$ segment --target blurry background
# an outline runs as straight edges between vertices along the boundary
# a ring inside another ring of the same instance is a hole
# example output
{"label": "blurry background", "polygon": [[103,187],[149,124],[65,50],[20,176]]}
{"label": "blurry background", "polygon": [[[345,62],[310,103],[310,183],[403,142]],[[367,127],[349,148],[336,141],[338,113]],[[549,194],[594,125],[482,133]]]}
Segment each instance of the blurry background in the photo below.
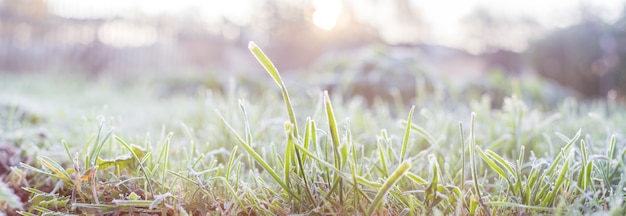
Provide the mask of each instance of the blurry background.
{"label": "blurry background", "polygon": [[[511,86],[501,77],[548,77],[537,91],[543,97],[551,92],[561,92],[586,98],[606,97],[619,98],[626,94],[626,18],[624,0],[554,0],[550,1],[448,0],[433,1],[419,0],[200,0],[159,1],[153,0],[0,0],[0,73],[41,73],[64,71],[88,76],[139,77],[174,76],[181,74],[197,74],[191,76],[252,76],[265,73],[247,50],[247,41],[256,41],[284,74],[301,74],[318,79],[317,84],[330,89],[342,82],[360,83],[349,90],[367,96],[372,88],[397,89],[404,97],[415,93],[415,84],[421,84],[435,88],[434,80],[446,80],[447,85],[463,85],[488,81],[495,85]],[[537,79],[519,79],[526,83]]]}

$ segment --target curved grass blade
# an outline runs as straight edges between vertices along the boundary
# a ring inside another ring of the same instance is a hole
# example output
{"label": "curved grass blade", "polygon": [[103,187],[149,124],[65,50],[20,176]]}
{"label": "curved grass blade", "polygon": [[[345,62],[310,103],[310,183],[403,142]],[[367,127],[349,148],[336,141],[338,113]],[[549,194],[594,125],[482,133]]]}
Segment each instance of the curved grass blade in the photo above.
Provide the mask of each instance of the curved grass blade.
{"label": "curved grass blade", "polygon": [[227,181],[230,180],[230,176],[235,157],[238,149],[238,146],[234,146],[228,161],[227,168],[225,175],[225,178]]}
{"label": "curved grass blade", "polygon": [[148,185],[149,190],[150,188],[151,195],[154,195],[154,190],[151,183],[151,179],[149,177],[148,172],[143,165],[140,158],[139,157],[136,152],[136,148],[133,148],[128,144],[120,138],[116,136],[114,136],[114,139],[124,146],[130,153],[132,157],[133,157],[140,167],[141,169],[142,174],[143,174],[146,181]]}
{"label": "curved grass blade", "polygon": [[419,126],[414,124],[409,124],[411,129],[415,131],[427,140],[427,142],[431,145],[435,145],[436,143],[436,141],[426,130]]}
{"label": "curved grass blade", "polygon": [[574,153],[572,150],[569,155],[566,159],[561,170],[558,175],[555,183],[551,190],[545,197],[542,201],[540,205],[541,206],[547,206],[551,205],[554,201],[556,197],[557,193],[562,193],[561,186],[566,180],[566,174],[569,168],[570,161],[572,160]]}
{"label": "curved grass blade", "polygon": [[284,129],[285,127],[285,131],[287,138],[287,143],[285,151],[284,162],[284,178],[283,180],[287,186],[290,186],[290,172],[292,164],[292,158],[294,151],[294,144],[292,133],[293,127],[292,129],[292,124],[288,122],[285,122]]}
{"label": "curved grass blade", "polygon": [[503,169],[493,160],[485,153],[479,148],[477,146],[475,150],[479,153],[479,154],[483,160],[484,161],[486,162],[488,166],[499,174],[508,184],[508,186],[512,188],[513,186],[510,181],[509,178]]}
{"label": "curved grass blade", "polygon": [[290,121],[293,125],[294,128],[293,133],[294,137],[299,137],[298,134],[297,122],[295,116],[292,104],[291,104],[289,96],[288,91],[281,78],[280,74],[274,65],[271,61],[261,49],[252,41],[249,41],[248,47],[251,52],[255,57],[272,77],[279,87],[280,87],[285,104],[288,114]]}
{"label": "curved grass blade", "polygon": [[439,166],[437,161],[435,155],[431,154],[429,155],[428,156],[432,175],[431,180],[429,184],[425,190],[426,200],[425,202],[429,204],[430,207],[433,207],[438,202],[437,199],[437,189],[439,181]]}
{"label": "curved grass blade", "polygon": [[237,140],[252,157],[268,172],[277,183],[295,199],[300,202],[301,200],[281,178],[271,166],[252,148],[249,143],[243,140],[230,124],[226,121],[222,115],[218,113],[219,116],[222,121],[230,130],[235,136]]}
{"label": "curved grass blade", "polygon": [[384,197],[387,193],[407,172],[410,168],[411,166],[409,161],[405,161],[398,167],[384,183],[382,187],[381,187],[373,200],[371,205],[368,210],[366,215],[373,215],[373,214],[382,202]]}
{"label": "curved grass blade", "polygon": [[407,120],[407,125],[406,127],[402,145],[401,150],[400,158],[400,162],[404,161],[404,157],[408,143],[409,139],[409,136],[411,128],[411,122],[413,117],[414,109],[415,111],[415,106],[412,106],[409,112],[409,114]]}
{"label": "curved grass blade", "polygon": [[110,129],[105,136],[101,140],[101,134],[100,134],[104,124],[104,122],[100,123],[100,127],[95,141],[93,144],[95,145],[89,155],[89,165],[92,166],[96,166],[98,156],[99,156],[105,143],[109,140],[113,133],[113,129]]}
{"label": "curved grass blade", "polygon": [[162,147],[160,152],[158,161],[161,161],[163,165],[160,167],[161,175],[161,181],[164,181],[166,176],[167,167],[169,160],[169,155],[170,143],[173,136],[173,134],[171,131],[167,136],[163,147]]}
{"label": "curved grass blade", "polygon": [[[496,153],[488,149],[485,152],[488,156],[495,160],[500,165],[506,169],[509,173],[510,175],[514,175],[516,173],[514,168],[510,165],[512,164],[510,163]],[[522,146],[522,150],[524,149]]]}
{"label": "curved grass blade", "polygon": [[57,177],[61,179],[62,180],[69,182],[73,182],[71,177],[63,167],[51,158],[42,155],[38,157],[39,162],[41,163],[57,175]]}
{"label": "curved grass blade", "polygon": [[[465,140],[462,122],[459,121],[459,134],[460,142],[462,149],[462,155],[461,153],[462,158],[462,162],[461,179],[461,188],[466,188],[464,187],[465,183],[465,173],[466,163],[465,144]],[[461,200],[461,202],[465,202],[465,200]]]}
{"label": "curved grass blade", "polygon": [[406,175],[407,177],[417,184],[422,185],[426,185],[428,182],[426,180],[421,177],[417,176],[417,175],[410,172],[409,171]]}
{"label": "curved grass blade", "polygon": [[[324,91],[324,103],[326,111],[328,123],[334,149],[336,150],[339,148],[340,144],[339,137],[336,120],[330,99],[328,93],[328,91]],[[339,162],[339,160],[336,161]]]}
{"label": "curved grass blade", "polygon": [[[339,149],[341,144],[340,144],[338,131],[335,117],[331,102],[328,93],[328,91],[324,91],[324,103],[326,110],[327,117],[333,146],[333,152],[335,163],[336,169],[341,170],[342,168],[342,161],[348,158],[342,158]],[[343,191],[342,193],[343,187],[342,180],[337,178],[339,185],[339,200],[341,204],[343,201]]]}
{"label": "curved grass blade", "polygon": [[615,155],[616,140],[615,135],[612,135],[610,141],[610,143],[607,154],[607,157],[611,159],[614,159]]}
{"label": "curved grass blade", "polygon": [[491,202],[485,203],[492,206],[498,206],[508,208],[516,208],[534,210],[543,211],[552,212],[556,210],[555,208],[538,206],[534,206],[521,204],[516,203],[504,202],[498,201],[495,201]]}
{"label": "curved grass blade", "polygon": [[490,215],[490,213],[482,200],[482,197],[478,181],[478,166],[476,161],[475,150],[476,146],[475,129],[475,123],[476,113],[472,112],[471,116],[470,125],[470,149],[469,147],[470,155],[470,166],[472,175],[472,179],[474,183],[474,188],[478,202],[481,206],[483,210],[486,215]]}

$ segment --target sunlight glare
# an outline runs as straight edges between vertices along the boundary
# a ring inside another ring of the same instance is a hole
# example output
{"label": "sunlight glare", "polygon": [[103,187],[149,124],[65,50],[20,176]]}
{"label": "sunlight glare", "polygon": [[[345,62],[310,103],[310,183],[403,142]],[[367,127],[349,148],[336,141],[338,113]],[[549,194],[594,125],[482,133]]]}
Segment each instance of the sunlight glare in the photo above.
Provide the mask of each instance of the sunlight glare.
{"label": "sunlight glare", "polygon": [[339,0],[314,0],[312,3],[314,8],[316,9],[312,16],[313,22],[316,26],[322,29],[326,30],[330,30],[335,27],[338,18],[340,14],[341,6]]}

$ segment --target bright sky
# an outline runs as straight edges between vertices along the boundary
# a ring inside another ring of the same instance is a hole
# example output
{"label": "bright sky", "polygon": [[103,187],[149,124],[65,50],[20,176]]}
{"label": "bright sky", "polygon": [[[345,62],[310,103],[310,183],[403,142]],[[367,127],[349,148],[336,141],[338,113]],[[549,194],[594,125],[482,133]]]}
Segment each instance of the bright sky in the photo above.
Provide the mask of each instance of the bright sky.
{"label": "bright sky", "polygon": [[[579,21],[577,15],[580,11],[581,5],[593,11],[604,20],[610,23],[614,22],[620,15],[626,4],[625,0],[532,0],[517,1],[497,0],[408,0],[416,8],[415,12],[427,25],[428,32],[419,32],[404,25],[393,19],[393,15],[397,13],[396,8],[388,1],[376,1],[372,4],[362,4],[362,0],[348,0],[355,9],[360,19],[382,27],[381,36],[389,41],[403,42],[417,40],[443,45],[463,48],[473,51],[479,52],[467,42],[464,25],[461,21],[477,8],[484,8],[494,15],[509,18],[514,18],[523,16],[534,19],[540,24],[548,29],[565,27]],[[528,38],[518,38],[510,43],[509,48],[515,50],[522,50],[526,48]],[[374,17],[371,11],[378,11]],[[520,35],[514,36],[524,37]]]}
{"label": "bright sky", "polygon": [[141,13],[149,15],[162,14],[177,14],[183,12],[196,12],[208,21],[215,21],[221,18],[222,15],[229,17],[231,20],[240,24],[246,24],[250,21],[248,15],[253,12],[255,5],[255,1],[251,0],[177,0],[173,1],[169,0],[108,0],[104,1],[100,0],[47,0],[50,4],[52,11],[62,16],[78,18],[103,18],[117,16],[124,16],[135,13]]}
{"label": "bright sky", "polygon": [[[428,33],[412,31],[407,31],[405,27],[390,18],[398,12],[389,1],[337,0],[294,0],[298,2],[310,2],[315,10],[311,18],[315,25],[323,29],[332,30],[346,5],[341,2],[349,4],[355,9],[357,15],[361,20],[381,26],[381,35],[389,41],[419,39],[426,42],[458,47],[467,43],[463,39],[463,27],[460,21],[476,8],[482,7],[497,15],[507,17],[526,16],[534,19],[544,26],[550,28],[564,27],[577,21],[574,17],[581,7],[590,8],[605,20],[609,22],[615,21],[623,10],[626,0],[533,0],[515,1],[493,0],[408,0],[417,10],[419,17],[428,23]],[[118,15],[122,16],[138,12],[151,15],[156,14],[176,14],[182,12],[191,12],[196,13],[209,22],[220,21],[222,15],[239,24],[247,24],[251,22],[249,14],[254,13],[260,2],[252,0],[111,0],[104,1],[97,0],[48,0],[53,11],[59,15],[78,18],[104,18]],[[519,49],[525,48],[520,45]]]}

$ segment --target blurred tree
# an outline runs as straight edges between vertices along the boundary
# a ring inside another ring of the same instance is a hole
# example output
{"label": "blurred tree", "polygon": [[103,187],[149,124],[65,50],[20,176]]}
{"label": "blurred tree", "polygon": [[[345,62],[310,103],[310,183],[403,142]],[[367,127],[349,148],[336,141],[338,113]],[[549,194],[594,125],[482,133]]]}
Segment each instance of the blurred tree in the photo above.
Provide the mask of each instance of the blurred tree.
{"label": "blurred tree", "polygon": [[539,73],[564,85],[575,89],[587,97],[606,96],[607,92],[615,88],[623,88],[624,82],[618,78],[625,73],[626,65],[621,61],[626,53],[623,48],[626,44],[624,39],[615,40],[620,33],[616,28],[597,19],[588,19],[578,24],[553,32],[546,37],[537,41],[532,45],[531,54],[533,65]]}
{"label": "blurred tree", "polygon": [[619,96],[626,101],[626,6],[625,6],[621,15],[621,18],[614,24],[612,32],[612,37],[603,39],[603,46],[606,52],[607,56],[607,63],[612,63],[614,67],[609,72],[612,77],[612,80],[606,80],[605,82],[612,83],[620,94]]}
{"label": "blurred tree", "polygon": [[462,19],[461,23],[467,35],[466,44],[470,45],[469,50],[476,52],[496,52],[501,49],[505,50],[520,51],[526,49],[525,45],[527,40],[540,32],[544,31],[544,27],[540,25],[537,21],[529,17],[519,17],[511,18],[504,14],[496,14],[484,8],[479,7]]}
{"label": "blurred tree", "polygon": [[48,14],[49,7],[48,6],[47,1],[43,0],[4,0],[2,3],[2,13],[7,15],[9,17],[20,19],[27,22],[41,22],[45,20]]}
{"label": "blurred tree", "polygon": [[48,6],[46,0],[5,0],[0,3],[0,67],[6,69],[15,70],[30,67],[27,59],[37,58],[37,50],[27,48],[33,45],[33,40],[40,44],[45,34],[50,28],[50,23],[48,20]]}

